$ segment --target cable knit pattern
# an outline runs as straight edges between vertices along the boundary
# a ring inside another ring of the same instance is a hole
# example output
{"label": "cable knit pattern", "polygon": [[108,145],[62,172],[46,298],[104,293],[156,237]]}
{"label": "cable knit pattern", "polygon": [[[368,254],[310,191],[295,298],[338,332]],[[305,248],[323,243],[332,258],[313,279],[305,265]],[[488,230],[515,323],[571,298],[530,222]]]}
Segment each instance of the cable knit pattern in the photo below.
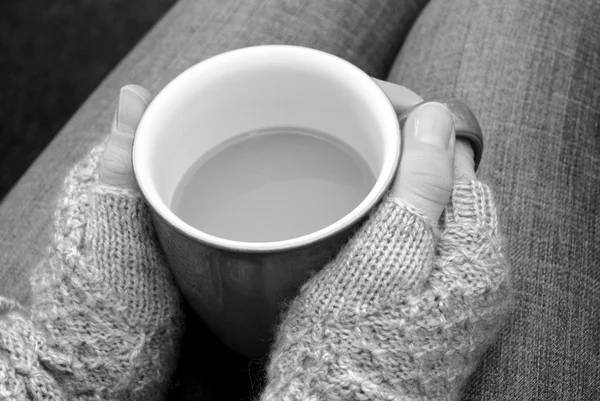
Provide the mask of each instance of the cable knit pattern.
{"label": "cable knit pattern", "polygon": [[159,400],[164,398],[170,377],[176,365],[182,325],[179,297],[155,238],[147,207],[137,192],[102,186],[97,183],[96,168],[102,148],[96,148],[88,158],[74,168],[65,181],[65,193],[59,205],[55,220],[55,231],[48,257],[33,274],[32,281],[34,299],[30,310],[24,310],[12,301],[0,298],[0,401],[41,400]]}
{"label": "cable knit pattern", "polygon": [[262,401],[409,400],[457,400],[465,380],[473,370],[482,353],[493,341],[512,306],[509,265],[505,259],[491,192],[486,185],[473,181],[455,183],[451,205],[446,212],[441,232],[437,232],[415,209],[387,197],[334,260],[305,284],[287,312],[279,330],[268,367],[267,385],[262,397]]}

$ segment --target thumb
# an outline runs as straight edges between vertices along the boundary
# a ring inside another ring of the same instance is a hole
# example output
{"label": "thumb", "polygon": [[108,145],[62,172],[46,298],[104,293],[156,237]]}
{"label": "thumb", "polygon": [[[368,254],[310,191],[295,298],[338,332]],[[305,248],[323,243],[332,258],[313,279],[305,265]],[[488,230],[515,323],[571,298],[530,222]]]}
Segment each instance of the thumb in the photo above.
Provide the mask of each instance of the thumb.
{"label": "thumb", "polygon": [[410,204],[419,210],[433,222],[437,222],[450,199],[453,185],[455,135],[453,119],[451,113],[446,106],[436,102],[430,102],[420,106],[410,113],[403,127],[402,154],[398,172],[391,189],[392,196],[398,201]]}
{"label": "thumb", "polygon": [[133,170],[132,157],[133,139],[140,121],[151,100],[151,93],[146,89],[137,85],[127,85],[121,88],[117,107],[111,131],[107,141],[106,146],[99,163],[98,169],[99,181],[104,184],[127,188],[137,188]]}

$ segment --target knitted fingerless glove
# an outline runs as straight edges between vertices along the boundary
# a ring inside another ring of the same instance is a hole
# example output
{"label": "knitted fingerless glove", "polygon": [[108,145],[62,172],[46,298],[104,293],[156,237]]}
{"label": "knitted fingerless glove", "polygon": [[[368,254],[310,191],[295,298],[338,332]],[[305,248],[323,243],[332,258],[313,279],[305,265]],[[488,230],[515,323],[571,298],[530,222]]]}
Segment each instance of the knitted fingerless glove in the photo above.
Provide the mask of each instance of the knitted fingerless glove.
{"label": "knitted fingerless glove", "polygon": [[388,196],[334,260],[305,284],[289,309],[279,330],[268,367],[268,380],[262,401],[411,400],[455,400],[482,353],[492,343],[511,307],[509,266],[504,256],[492,195],[488,187],[479,181],[456,183],[441,232],[411,207],[397,203]]}
{"label": "knitted fingerless glove", "polygon": [[155,237],[148,209],[140,195],[135,192],[102,186],[97,183],[96,168],[101,152],[99,147],[84,161],[75,167],[66,179],[64,195],[55,218],[55,232],[48,256],[34,273],[32,284],[34,299],[30,310],[25,310],[14,303],[0,298],[0,401],[40,400],[163,400],[170,377],[176,365],[182,324],[179,297]]}

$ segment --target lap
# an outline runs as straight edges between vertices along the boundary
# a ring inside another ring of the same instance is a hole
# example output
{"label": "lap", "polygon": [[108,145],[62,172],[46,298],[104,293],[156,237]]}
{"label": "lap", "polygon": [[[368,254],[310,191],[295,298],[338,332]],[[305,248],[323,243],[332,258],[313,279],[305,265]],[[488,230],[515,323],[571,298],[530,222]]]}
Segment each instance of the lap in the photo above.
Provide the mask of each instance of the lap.
{"label": "lap", "polygon": [[509,258],[513,267],[517,294],[517,308],[502,339],[485,357],[467,389],[465,398],[477,400],[550,399],[590,399],[600,384],[600,356],[598,352],[600,325],[600,270],[597,266],[600,249],[598,240],[600,185],[600,139],[597,134],[600,117],[600,71],[597,65],[600,49],[600,3],[593,1],[522,2],[514,1],[431,1],[416,22],[387,79],[407,86],[426,98],[441,96],[459,97],[472,106],[484,130],[486,148],[479,175],[495,188],[500,217],[507,236]]}
{"label": "lap", "polygon": [[[600,107],[600,74],[597,66],[600,38],[597,22],[600,7],[592,0],[547,2],[447,1],[432,0],[411,32],[388,78],[420,93],[423,97],[450,96],[461,98],[473,107],[486,134],[486,150],[480,171],[481,177],[496,189],[499,211],[508,239],[508,252],[514,268],[519,305],[501,342],[488,353],[467,389],[466,399],[584,399],[599,384],[597,335],[600,331],[600,270],[595,268],[600,251],[597,232],[600,223],[597,202],[600,197],[600,145],[596,134]],[[42,257],[57,196],[68,168],[102,138],[111,120],[118,87],[136,82],[156,93],[177,74],[198,61],[224,51],[256,44],[281,43],[309,46],[342,56],[375,77],[384,77],[394,59],[406,33],[424,1],[356,1],[302,2],[293,0],[201,1],[180,1],[93,94],[0,205],[0,292],[25,303],[28,299],[27,272]],[[198,368],[217,379],[225,369],[220,357],[207,355],[202,342],[216,342],[198,326],[188,332],[186,344],[198,344],[185,358],[191,369]],[[248,377],[248,363],[229,355],[228,360],[238,361],[226,372]],[[184,394],[195,397],[208,391],[191,386]]]}

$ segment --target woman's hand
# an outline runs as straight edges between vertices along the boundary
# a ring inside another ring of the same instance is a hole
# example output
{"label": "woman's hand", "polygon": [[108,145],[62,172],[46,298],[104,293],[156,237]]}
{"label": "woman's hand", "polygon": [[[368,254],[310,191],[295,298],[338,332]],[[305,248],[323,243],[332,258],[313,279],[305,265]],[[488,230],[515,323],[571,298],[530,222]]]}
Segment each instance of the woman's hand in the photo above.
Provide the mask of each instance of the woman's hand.
{"label": "woman's hand", "polygon": [[[263,401],[310,399],[420,400],[457,399],[464,384],[506,320],[511,306],[510,268],[502,252],[502,243],[493,198],[489,187],[475,179],[473,153],[470,144],[456,141],[452,115],[444,105],[434,102],[421,104],[407,116],[402,132],[402,155],[398,173],[389,192],[331,262],[311,276],[288,307],[272,347]],[[422,102],[420,98],[405,88],[381,82],[382,86],[399,114]]]}
{"label": "woman's hand", "polygon": [[[421,106],[411,112],[404,125],[402,135],[402,151],[399,170],[391,189],[392,193],[397,200],[414,206],[433,222],[437,222],[450,199],[455,178],[468,180],[475,179],[474,160],[473,150],[468,141],[462,139],[456,140],[452,117],[448,108],[439,103],[429,103]],[[399,114],[424,100],[420,97],[404,87],[375,79],[393,104]]]}
{"label": "woman's hand", "polygon": [[[129,85],[122,88],[111,134],[102,155],[95,149],[73,167],[66,177],[55,215],[53,231],[46,255],[31,271],[32,302],[23,314],[11,304],[4,305],[0,298],[0,400],[165,400],[178,359],[184,318],[179,295],[154,232],[149,209],[135,190],[131,153],[134,133],[150,99],[150,93],[139,86]],[[96,170],[102,185],[96,186]]]}
{"label": "woman's hand", "polygon": [[148,90],[138,85],[127,85],[121,88],[118,102],[109,137],[98,167],[99,181],[104,184],[124,188],[137,189],[137,184],[133,173],[132,156],[133,141],[135,133],[143,114],[151,101],[152,96]]}

